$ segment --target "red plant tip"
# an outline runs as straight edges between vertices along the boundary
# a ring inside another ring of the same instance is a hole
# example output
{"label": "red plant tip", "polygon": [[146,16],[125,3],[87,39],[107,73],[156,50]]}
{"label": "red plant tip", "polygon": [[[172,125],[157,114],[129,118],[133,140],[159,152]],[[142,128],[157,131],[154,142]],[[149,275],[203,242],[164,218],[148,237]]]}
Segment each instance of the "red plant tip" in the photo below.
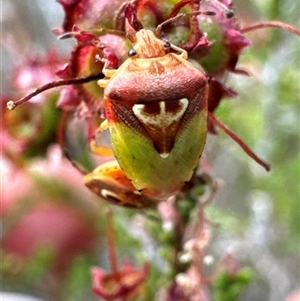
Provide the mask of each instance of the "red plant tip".
{"label": "red plant tip", "polygon": [[136,6],[137,4],[133,1],[132,1],[125,6],[125,17],[132,28],[136,31],[143,29],[143,27],[142,23],[138,20],[137,15],[137,10]]}
{"label": "red plant tip", "polygon": [[292,32],[292,33],[297,35],[300,36],[300,31],[296,28],[286,23],[279,21],[270,21],[266,22],[263,22],[255,23],[244,28],[240,30],[243,33],[249,32],[258,29],[266,28],[270,27],[281,28],[288,31]]}
{"label": "red plant tip", "polygon": [[131,263],[127,262],[122,265],[122,267],[116,272],[111,272],[113,273],[106,272],[100,268],[96,267],[92,268],[92,288],[94,293],[102,298],[107,301],[124,300],[135,295],[140,293],[143,285],[148,277],[149,271],[149,264],[145,264],[142,269],[136,269]]}

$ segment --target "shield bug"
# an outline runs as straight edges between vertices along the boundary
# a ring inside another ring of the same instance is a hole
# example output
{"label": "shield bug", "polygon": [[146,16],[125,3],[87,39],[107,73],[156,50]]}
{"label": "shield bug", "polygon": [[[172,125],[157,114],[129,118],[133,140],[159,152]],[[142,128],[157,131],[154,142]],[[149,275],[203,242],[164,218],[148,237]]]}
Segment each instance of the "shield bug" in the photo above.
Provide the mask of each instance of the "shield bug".
{"label": "shield bug", "polygon": [[[197,165],[205,144],[207,128],[207,114],[208,82],[206,74],[188,61],[186,51],[159,38],[150,30],[142,29],[135,33],[133,46],[128,53],[128,59],[116,70],[107,69],[105,65],[103,71],[106,78],[98,81],[99,86],[104,88],[104,101],[107,120],[101,125],[102,130],[109,128],[111,136],[112,149],[117,161],[98,168],[84,177],[85,184],[102,197],[126,206],[142,207],[156,204],[159,200],[165,200],[179,190],[187,182],[191,179],[193,172]],[[110,187],[104,186],[110,181]],[[114,180],[115,188],[111,188]]]}

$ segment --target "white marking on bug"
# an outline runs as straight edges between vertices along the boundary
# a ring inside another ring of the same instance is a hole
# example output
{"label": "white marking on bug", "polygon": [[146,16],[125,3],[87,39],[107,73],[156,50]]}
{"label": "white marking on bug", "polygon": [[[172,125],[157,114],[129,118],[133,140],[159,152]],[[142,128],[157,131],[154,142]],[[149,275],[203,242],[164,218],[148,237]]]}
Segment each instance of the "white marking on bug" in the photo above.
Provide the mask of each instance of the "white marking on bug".
{"label": "white marking on bug", "polygon": [[117,195],[110,191],[106,189],[102,189],[101,192],[102,196],[105,198],[107,198],[111,196],[117,199],[118,199]]}
{"label": "white marking on bug", "polygon": [[174,122],[180,120],[188,106],[188,99],[184,98],[178,101],[181,106],[180,111],[179,109],[176,113],[170,112],[166,112],[166,105],[165,101],[160,101],[159,104],[160,109],[160,113],[155,115],[153,114],[149,114],[144,112],[145,104],[135,104],[133,107],[133,111],[137,118],[145,124],[154,125],[158,127],[162,130]]}
{"label": "white marking on bug", "polygon": [[[173,111],[166,111],[166,101],[159,101],[159,113],[150,113],[145,110],[146,104],[135,104],[132,109],[136,117],[147,127],[153,129],[162,133],[162,134],[167,136],[169,133],[169,127],[174,123],[178,123],[185,112],[187,108],[189,103],[187,98],[183,98],[178,101],[178,108],[175,112]],[[159,154],[164,159],[168,157],[169,153],[165,152]]]}

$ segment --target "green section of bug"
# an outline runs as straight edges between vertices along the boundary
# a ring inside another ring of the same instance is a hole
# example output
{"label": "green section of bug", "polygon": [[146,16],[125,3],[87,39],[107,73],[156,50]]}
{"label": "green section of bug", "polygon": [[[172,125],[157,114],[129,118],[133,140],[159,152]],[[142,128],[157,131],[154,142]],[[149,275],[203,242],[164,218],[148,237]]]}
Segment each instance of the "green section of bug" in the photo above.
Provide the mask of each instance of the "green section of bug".
{"label": "green section of bug", "polygon": [[164,199],[175,193],[185,182],[189,181],[196,166],[205,144],[206,138],[206,121],[207,117],[205,111],[201,111],[193,116],[179,131],[175,140],[175,143],[168,157],[163,159],[156,150],[151,141],[140,133],[120,122],[110,124],[111,140],[113,149],[117,160],[123,170],[137,190],[143,190],[145,194],[154,196],[158,199]]}

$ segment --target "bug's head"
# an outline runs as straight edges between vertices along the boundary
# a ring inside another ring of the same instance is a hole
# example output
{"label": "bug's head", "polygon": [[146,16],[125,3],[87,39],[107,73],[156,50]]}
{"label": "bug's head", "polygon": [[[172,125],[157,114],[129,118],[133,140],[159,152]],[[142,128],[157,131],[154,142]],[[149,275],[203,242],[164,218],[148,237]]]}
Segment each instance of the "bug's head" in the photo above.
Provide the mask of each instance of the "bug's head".
{"label": "bug's head", "polygon": [[130,57],[143,58],[152,58],[164,56],[168,52],[171,47],[171,45],[168,41],[157,38],[153,32],[149,30],[143,29],[140,30],[136,32],[135,41],[133,44],[133,48],[129,50],[128,54]]}

